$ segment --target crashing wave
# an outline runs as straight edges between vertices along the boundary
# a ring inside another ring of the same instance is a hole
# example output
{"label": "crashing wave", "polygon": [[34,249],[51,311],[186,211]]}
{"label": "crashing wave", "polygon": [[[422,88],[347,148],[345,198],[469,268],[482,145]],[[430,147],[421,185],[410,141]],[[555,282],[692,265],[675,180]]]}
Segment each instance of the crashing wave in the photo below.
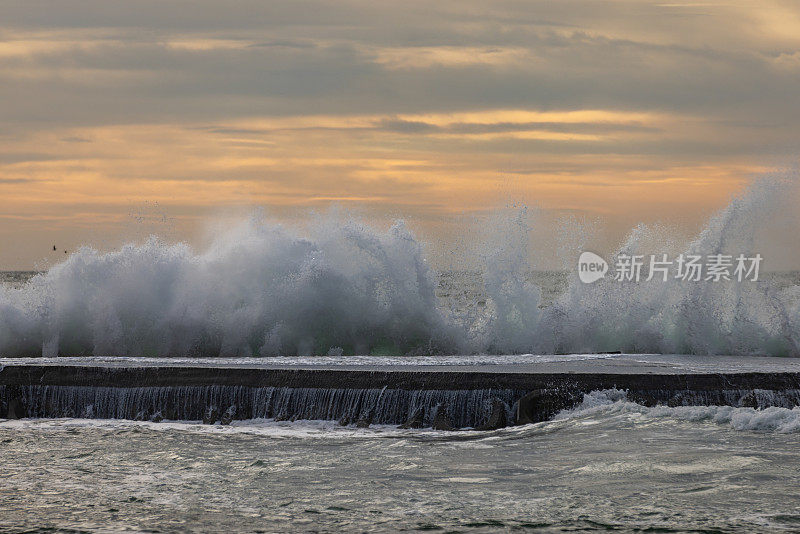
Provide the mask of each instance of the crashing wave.
{"label": "crashing wave", "polygon": [[[421,354],[482,354],[595,352],[800,355],[800,287],[778,289],[768,283],[706,282],[686,283],[679,280],[621,283],[606,279],[588,285],[571,276],[567,289],[551,304],[544,305],[541,288],[530,281],[530,258],[541,251],[529,251],[523,211],[501,220],[483,255],[479,297],[467,297],[466,303],[437,296],[437,274],[429,264],[424,247],[400,221],[382,232],[353,219],[339,216],[322,217],[306,234],[255,217],[216,238],[207,250],[198,253],[186,244],[167,244],[155,237],[105,254],[86,246],[20,288],[0,287],[0,355],[8,357],[44,355],[195,356],[249,357],[282,355]],[[714,216],[685,252],[701,254],[756,253],[758,228],[794,186],[788,179],[774,179],[757,183]],[[616,254],[646,253],[652,230],[640,225]]]}

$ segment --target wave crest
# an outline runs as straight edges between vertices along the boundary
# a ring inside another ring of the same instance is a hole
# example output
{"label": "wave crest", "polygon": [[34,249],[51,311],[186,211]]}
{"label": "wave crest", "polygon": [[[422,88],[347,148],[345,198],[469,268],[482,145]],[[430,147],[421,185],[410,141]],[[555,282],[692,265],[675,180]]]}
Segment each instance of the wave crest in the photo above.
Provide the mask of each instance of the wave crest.
{"label": "wave crest", "polygon": [[[606,278],[588,286],[572,274],[566,290],[551,304],[543,305],[542,289],[530,280],[530,259],[549,250],[528,250],[528,216],[524,208],[493,222],[494,233],[483,249],[479,288],[465,297],[437,295],[438,275],[427,262],[425,248],[400,221],[383,232],[339,213],[320,217],[306,234],[255,217],[216,237],[208,249],[199,254],[186,244],[167,244],[155,237],[105,254],[86,246],[20,288],[0,287],[0,353],[4,356],[110,355],[131,356],[215,356],[238,357],[285,355],[397,354],[560,353],[617,351],[659,353],[800,355],[800,287],[778,288],[766,283],[654,281],[622,284]],[[684,252],[703,254],[754,253],[761,221],[781,203],[794,184],[784,178],[757,182],[714,217]],[[643,225],[634,230],[616,254],[646,254],[654,230]],[[458,287],[457,273],[450,274],[456,292],[470,292]]]}

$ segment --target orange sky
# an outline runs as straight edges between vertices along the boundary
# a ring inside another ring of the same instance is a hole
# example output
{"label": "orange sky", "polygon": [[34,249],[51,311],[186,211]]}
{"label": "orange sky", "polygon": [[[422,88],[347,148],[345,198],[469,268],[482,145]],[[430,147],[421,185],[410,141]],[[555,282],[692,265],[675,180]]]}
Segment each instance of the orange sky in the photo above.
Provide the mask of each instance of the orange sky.
{"label": "orange sky", "polygon": [[409,217],[423,233],[434,234],[461,215],[490,209],[513,197],[555,213],[600,218],[618,238],[637,221],[661,221],[694,227],[756,175],[795,163],[800,130],[800,9],[796,2],[671,3],[645,2],[444,2],[434,8],[427,3],[305,2],[237,2],[222,10],[216,2],[140,2],[134,10],[127,2],[95,1],[76,3],[3,2],[0,12],[0,269],[25,269],[58,259],[49,252],[53,244],[71,249],[85,242],[108,248],[152,230],[165,233],[169,239],[194,239],[205,220],[221,211],[263,206],[280,217],[291,217],[293,211],[336,203],[384,215]]}

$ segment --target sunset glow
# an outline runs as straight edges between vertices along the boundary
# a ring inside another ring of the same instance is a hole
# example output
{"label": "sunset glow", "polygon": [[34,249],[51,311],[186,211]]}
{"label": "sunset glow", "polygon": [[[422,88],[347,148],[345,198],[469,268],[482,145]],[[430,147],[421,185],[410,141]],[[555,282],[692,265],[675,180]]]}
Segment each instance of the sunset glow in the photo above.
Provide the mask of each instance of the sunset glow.
{"label": "sunset glow", "polygon": [[7,268],[32,268],[55,238],[69,248],[91,241],[113,246],[126,239],[136,214],[149,204],[174,223],[174,239],[192,239],[204,219],[220,210],[261,206],[281,216],[291,209],[319,208],[334,203],[417,220],[431,234],[449,217],[492,209],[511,193],[544,210],[601,218],[617,228],[634,219],[697,224],[758,173],[793,165],[800,137],[796,125],[800,111],[800,12],[792,2],[714,4],[639,2],[571,2],[485,5],[457,3],[386,5],[314,2],[275,5],[247,4],[246,9],[228,11],[213,2],[194,4],[189,13],[178,5],[109,3],[76,7],[8,1],[0,9],[0,195],[4,201],[0,214],[0,261]]}

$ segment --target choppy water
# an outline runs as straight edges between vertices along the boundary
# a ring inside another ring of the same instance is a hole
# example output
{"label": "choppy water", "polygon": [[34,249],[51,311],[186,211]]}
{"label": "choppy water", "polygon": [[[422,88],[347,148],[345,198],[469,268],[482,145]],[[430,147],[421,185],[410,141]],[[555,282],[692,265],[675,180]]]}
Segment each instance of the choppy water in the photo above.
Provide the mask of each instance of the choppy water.
{"label": "choppy water", "polygon": [[471,532],[508,531],[549,531],[750,532],[800,529],[800,441],[796,410],[757,411],[745,408],[645,408],[619,399],[612,391],[587,400],[584,405],[552,422],[480,433],[452,433],[382,427],[363,430],[339,427],[336,423],[247,421],[228,427],[180,423],[139,423],[119,421],[31,420],[0,422],[3,474],[0,478],[0,532],[54,529],[97,532],[141,531],[158,532],[409,531],[432,530]]}

